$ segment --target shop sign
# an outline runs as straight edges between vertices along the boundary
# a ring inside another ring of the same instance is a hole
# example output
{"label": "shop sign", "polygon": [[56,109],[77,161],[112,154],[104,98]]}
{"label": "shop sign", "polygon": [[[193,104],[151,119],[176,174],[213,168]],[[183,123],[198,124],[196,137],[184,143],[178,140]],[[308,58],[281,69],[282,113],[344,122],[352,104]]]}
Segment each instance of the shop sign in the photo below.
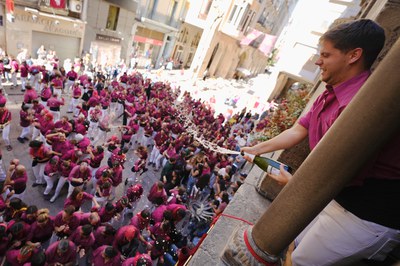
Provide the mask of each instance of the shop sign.
{"label": "shop sign", "polygon": [[72,27],[70,28],[64,27],[60,27],[60,26],[55,24],[55,20],[46,17],[40,16],[38,16],[34,19],[32,15],[28,13],[17,13],[13,16],[15,16],[15,23],[20,22],[27,23],[39,26],[42,26],[42,31],[50,33],[65,35],[79,37],[83,36],[82,35],[82,31],[78,28],[76,29]]}
{"label": "shop sign", "polygon": [[109,42],[116,43],[120,43],[121,41],[121,39],[119,38],[117,38],[110,36],[98,34],[96,34],[96,40]]}

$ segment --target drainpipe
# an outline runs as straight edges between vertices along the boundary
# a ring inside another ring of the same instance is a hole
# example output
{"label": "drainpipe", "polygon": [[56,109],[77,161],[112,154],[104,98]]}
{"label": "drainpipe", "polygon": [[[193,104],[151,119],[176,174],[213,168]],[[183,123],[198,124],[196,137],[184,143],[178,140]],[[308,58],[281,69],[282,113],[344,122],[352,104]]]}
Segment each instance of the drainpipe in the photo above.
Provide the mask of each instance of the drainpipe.
{"label": "drainpipe", "polygon": [[[400,68],[400,61],[393,58],[400,58],[400,40],[399,38],[371,76],[324,137],[296,172],[292,179],[285,187],[253,227],[247,239],[253,249],[260,257],[265,258],[270,254],[279,255],[313,219],[360,170],[364,165],[382,146],[388,140],[399,130],[399,123],[393,123],[400,120],[400,92],[399,88],[400,78],[396,71]],[[223,256],[236,253],[225,249]],[[232,238],[243,241],[243,234]],[[250,253],[242,250],[242,253]]]}

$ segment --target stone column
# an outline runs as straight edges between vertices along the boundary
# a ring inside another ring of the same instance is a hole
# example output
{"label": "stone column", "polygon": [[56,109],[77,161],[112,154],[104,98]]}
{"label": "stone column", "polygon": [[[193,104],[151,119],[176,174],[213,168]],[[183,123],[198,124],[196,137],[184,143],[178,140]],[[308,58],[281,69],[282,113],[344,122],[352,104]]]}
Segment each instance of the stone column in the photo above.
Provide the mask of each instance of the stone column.
{"label": "stone column", "polygon": [[[225,250],[223,256],[226,261],[239,261],[243,265],[256,265],[249,251],[268,261],[268,254],[277,255],[285,249],[293,240],[334,197],[358,172],[372,155],[399,129],[400,124],[395,122],[400,120],[400,76],[397,72],[400,67],[400,61],[395,59],[400,57],[400,38],[394,45],[375,71],[317,146],[310,154],[286,186],[254,226],[237,232]],[[243,246],[247,248],[252,247],[247,251],[243,250]],[[247,233],[247,240],[244,235],[243,231]]]}

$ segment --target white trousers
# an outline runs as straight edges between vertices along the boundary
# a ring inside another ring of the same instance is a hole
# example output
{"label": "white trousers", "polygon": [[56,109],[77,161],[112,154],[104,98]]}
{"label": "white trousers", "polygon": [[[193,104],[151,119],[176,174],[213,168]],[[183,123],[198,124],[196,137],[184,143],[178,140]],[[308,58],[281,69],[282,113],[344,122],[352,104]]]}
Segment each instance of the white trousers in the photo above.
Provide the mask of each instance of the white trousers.
{"label": "white trousers", "polygon": [[21,133],[19,137],[22,138],[28,137],[30,134],[30,126],[26,127],[22,127],[22,129]]}
{"label": "white trousers", "polygon": [[56,174],[52,176],[51,177],[45,174],[44,173],[44,178],[46,182],[46,188],[43,194],[46,195],[48,195],[51,191],[54,185],[54,182],[60,177],[58,176],[60,175]]}
{"label": "white trousers", "polygon": [[44,184],[45,182],[44,175],[44,171],[46,163],[37,163],[37,165],[33,167],[32,166],[33,173],[35,177],[35,182],[38,184]]}
{"label": "white trousers", "polygon": [[26,84],[27,78],[25,77],[20,77],[21,83],[21,90],[25,91],[26,89]]}
{"label": "white trousers", "polygon": [[10,145],[9,135],[10,131],[10,124],[6,125],[2,130],[2,137],[6,145]]}
{"label": "white trousers", "polygon": [[292,266],[305,265],[310,266],[341,265],[349,265],[363,259],[384,260],[387,254],[400,243],[400,231],[367,221],[361,219],[346,210],[335,201],[331,201],[325,209],[311,222],[295,240],[295,249],[292,254]]}

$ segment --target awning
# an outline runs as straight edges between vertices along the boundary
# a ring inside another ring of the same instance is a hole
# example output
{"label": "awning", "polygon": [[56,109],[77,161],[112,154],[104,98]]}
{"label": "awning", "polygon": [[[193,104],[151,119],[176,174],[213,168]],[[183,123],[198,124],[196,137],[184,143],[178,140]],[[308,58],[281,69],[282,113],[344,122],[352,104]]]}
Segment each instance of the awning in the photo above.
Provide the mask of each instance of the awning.
{"label": "awning", "polygon": [[277,39],[277,36],[267,34],[257,30],[254,30],[244,38],[242,40],[240,43],[242,45],[247,45],[255,48],[261,50],[259,51],[263,52],[267,57],[273,49]]}
{"label": "awning", "polygon": [[133,40],[137,42],[146,43],[158,46],[162,46],[163,45],[163,41],[158,40],[144,37],[143,36],[135,35],[133,38]]}

